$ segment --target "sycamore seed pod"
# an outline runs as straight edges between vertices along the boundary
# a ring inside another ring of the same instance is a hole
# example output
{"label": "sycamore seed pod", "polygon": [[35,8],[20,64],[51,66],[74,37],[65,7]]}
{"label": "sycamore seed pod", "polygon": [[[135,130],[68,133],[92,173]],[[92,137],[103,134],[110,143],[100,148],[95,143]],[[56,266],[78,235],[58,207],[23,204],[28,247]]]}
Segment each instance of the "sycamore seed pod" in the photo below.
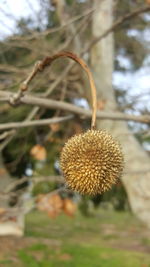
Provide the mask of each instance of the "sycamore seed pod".
{"label": "sycamore seed pod", "polygon": [[71,189],[83,194],[96,195],[94,194],[102,193],[110,189],[112,185],[116,183],[118,179],[121,175],[123,170],[123,155],[120,146],[117,141],[113,139],[111,135],[104,131],[94,130],[89,130],[83,134],[75,135],[74,137],[70,138],[62,150],[60,162],[61,166],[66,182]]}
{"label": "sycamore seed pod", "polygon": [[110,189],[113,184],[115,184],[118,179],[121,175],[123,170],[123,155],[121,151],[120,145],[115,141],[111,135],[104,131],[95,130],[96,122],[97,100],[96,89],[92,74],[85,62],[75,54],[67,51],[63,51],[52,56],[46,57],[33,71],[32,75],[28,79],[27,84],[33,79],[39,70],[41,71],[48,66],[52,65],[52,62],[59,58],[67,57],[73,60],[79,64],[83,68],[87,74],[89,80],[91,92],[92,102],[92,110],[91,125],[91,129],[84,133],[73,137],[67,142],[62,151],[60,161],[62,170],[67,183],[70,188],[77,191],[82,194],[88,194],[92,195],[104,192]]}

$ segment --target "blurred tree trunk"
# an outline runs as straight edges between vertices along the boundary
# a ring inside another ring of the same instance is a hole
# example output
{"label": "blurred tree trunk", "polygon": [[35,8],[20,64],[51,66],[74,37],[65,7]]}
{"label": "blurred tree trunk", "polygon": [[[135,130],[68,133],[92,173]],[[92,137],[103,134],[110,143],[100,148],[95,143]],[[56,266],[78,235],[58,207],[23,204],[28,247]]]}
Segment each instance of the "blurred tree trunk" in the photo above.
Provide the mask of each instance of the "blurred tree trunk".
{"label": "blurred tree trunk", "polygon": [[[125,173],[122,178],[123,183],[127,192],[131,208],[138,218],[140,218],[150,228],[150,172],[143,172],[149,169],[150,164],[148,156],[136,139],[129,130],[126,123],[124,122],[104,120],[97,120],[97,127],[100,129],[107,129],[111,134],[119,139],[122,146],[125,158]],[[109,34],[106,38],[103,39],[94,46],[91,52],[91,62],[97,89],[98,99],[98,104],[106,110],[111,112],[117,109],[117,105],[112,85],[113,60],[114,56],[114,49],[113,34]],[[94,7],[96,7],[96,12],[94,12],[92,29],[93,37],[96,37],[100,35],[107,29],[111,26],[113,19],[113,0],[102,0],[104,1],[94,0]]]}
{"label": "blurred tree trunk", "polygon": [[[24,212],[20,212],[21,210],[15,207],[16,208],[11,208],[9,204],[10,198],[10,196],[6,194],[7,195],[0,195],[0,236],[8,235],[12,235],[21,236],[24,234]],[[0,191],[5,192],[7,193],[7,189],[12,181],[12,180],[3,163],[2,157],[0,154],[0,171],[1,175],[0,180]]]}

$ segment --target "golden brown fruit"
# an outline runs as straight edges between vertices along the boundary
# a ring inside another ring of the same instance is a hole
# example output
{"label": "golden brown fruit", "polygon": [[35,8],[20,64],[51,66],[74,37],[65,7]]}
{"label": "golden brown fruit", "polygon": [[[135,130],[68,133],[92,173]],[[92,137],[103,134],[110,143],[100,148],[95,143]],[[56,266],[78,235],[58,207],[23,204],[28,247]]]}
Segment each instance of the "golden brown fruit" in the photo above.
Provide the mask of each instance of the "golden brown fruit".
{"label": "golden brown fruit", "polygon": [[111,135],[104,131],[94,130],[89,130],[82,134],[76,135],[70,139],[65,145],[63,149],[61,154],[60,165],[67,183],[70,188],[82,194],[86,194],[93,195],[104,192],[110,189],[112,185],[116,183],[118,179],[121,175],[123,170],[123,155],[120,146],[117,141],[113,139]]}

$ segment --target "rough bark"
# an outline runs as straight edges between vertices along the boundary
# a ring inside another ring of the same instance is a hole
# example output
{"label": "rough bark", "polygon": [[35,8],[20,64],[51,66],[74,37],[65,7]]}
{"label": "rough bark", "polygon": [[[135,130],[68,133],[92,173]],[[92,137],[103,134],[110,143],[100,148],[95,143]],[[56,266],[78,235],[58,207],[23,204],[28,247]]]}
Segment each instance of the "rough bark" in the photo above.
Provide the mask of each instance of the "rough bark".
{"label": "rough bark", "polygon": [[[142,171],[149,170],[150,163],[149,158],[147,154],[143,149],[136,139],[129,130],[127,125],[125,122],[109,121],[97,120],[97,127],[103,129],[108,129],[114,137],[120,140],[121,145],[122,145],[125,158],[125,169],[124,171],[129,174],[124,174],[122,178],[123,183],[127,192],[130,204],[132,210],[138,218],[142,220],[150,228],[150,173],[149,171],[142,173]],[[91,58],[92,68],[96,84],[98,96],[98,99],[105,104],[104,110],[117,110],[117,105],[112,85],[113,59],[114,55],[113,36],[111,33],[110,35],[103,39],[94,46],[91,53]],[[113,18],[113,0],[102,0],[104,1],[94,0],[94,6],[96,6],[96,11],[93,16],[93,37],[96,37],[103,33],[105,30],[111,26]]]}

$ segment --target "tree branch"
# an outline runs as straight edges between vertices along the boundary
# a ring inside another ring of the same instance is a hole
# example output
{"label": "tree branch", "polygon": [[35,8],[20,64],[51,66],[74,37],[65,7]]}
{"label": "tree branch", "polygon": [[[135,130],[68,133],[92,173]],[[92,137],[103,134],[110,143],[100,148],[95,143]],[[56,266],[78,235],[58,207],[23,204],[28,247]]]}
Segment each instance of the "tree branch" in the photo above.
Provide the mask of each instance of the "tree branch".
{"label": "tree branch", "polygon": [[86,73],[87,74],[90,85],[91,94],[92,98],[92,111],[91,128],[95,128],[96,117],[97,103],[97,99],[95,83],[91,72],[89,68],[85,62],[79,57],[75,54],[71,52],[66,51],[62,51],[62,52],[57,53],[52,56],[48,56],[43,59],[43,60],[36,63],[32,71],[27,78],[21,85],[18,92],[10,97],[10,104],[15,105],[17,105],[20,101],[20,100],[24,95],[24,94],[28,89],[28,87],[30,83],[37,74],[42,71],[49,66],[57,59],[67,57],[71,59],[77,63],[83,68]]}
{"label": "tree branch", "polygon": [[97,37],[93,39],[83,52],[84,53],[89,52],[94,45],[105,37],[110,33],[113,31],[126,21],[130,19],[135,17],[140,14],[143,13],[150,11],[150,6],[146,6],[146,7],[139,8],[130,13],[129,13],[124,16],[120,18],[115,22],[114,23],[111,27],[107,29],[104,33]]}
{"label": "tree branch", "polygon": [[64,179],[63,176],[58,176],[59,175],[55,176],[47,176],[31,177],[24,177],[20,179],[18,179],[9,184],[8,186],[3,193],[7,194],[8,193],[15,189],[17,186],[23,184],[23,183],[32,181],[35,184],[41,182],[49,181],[50,182],[64,183]]}
{"label": "tree branch", "polygon": [[13,129],[15,128],[16,129],[20,128],[29,127],[41,126],[57,123],[69,120],[73,118],[75,116],[71,115],[67,115],[69,116],[61,117],[56,117],[49,119],[45,119],[30,121],[16,122],[6,123],[0,124],[0,130]]}
{"label": "tree branch", "polygon": [[[34,106],[38,106],[49,109],[59,109],[65,111],[70,111],[68,112],[74,113],[80,116],[85,116],[83,117],[91,118],[92,114],[92,110],[90,110],[75,106],[74,104],[67,103],[62,101],[58,101],[49,99],[40,98],[35,96],[30,95],[26,95],[22,97],[21,96],[20,103]],[[150,116],[148,115],[143,115],[137,116],[128,114],[124,114],[119,112],[115,112],[97,111],[97,118],[101,119],[116,120],[121,120],[138,122],[143,123],[150,124]],[[10,93],[12,92],[0,91],[0,99],[2,96],[2,100],[5,101],[9,102],[10,98],[14,94]]]}
{"label": "tree branch", "polygon": [[[87,10],[83,13],[79,15],[75,16],[72,18],[66,21],[66,23],[64,25],[48,29],[42,32],[34,31],[33,34],[28,35],[23,37],[23,39],[28,41],[33,39],[37,39],[37,38],[42,36],[46,36],[53,33],[60,31],[65,28],[69,26],[69,25],[74,23],[78,21],[87,16],[91,15],[95,10],[94,8],[91,8]],[[12,35],[11,40],[20,40],[18,41],[22,40],[22,37],[18,36],[13,36]]]}

